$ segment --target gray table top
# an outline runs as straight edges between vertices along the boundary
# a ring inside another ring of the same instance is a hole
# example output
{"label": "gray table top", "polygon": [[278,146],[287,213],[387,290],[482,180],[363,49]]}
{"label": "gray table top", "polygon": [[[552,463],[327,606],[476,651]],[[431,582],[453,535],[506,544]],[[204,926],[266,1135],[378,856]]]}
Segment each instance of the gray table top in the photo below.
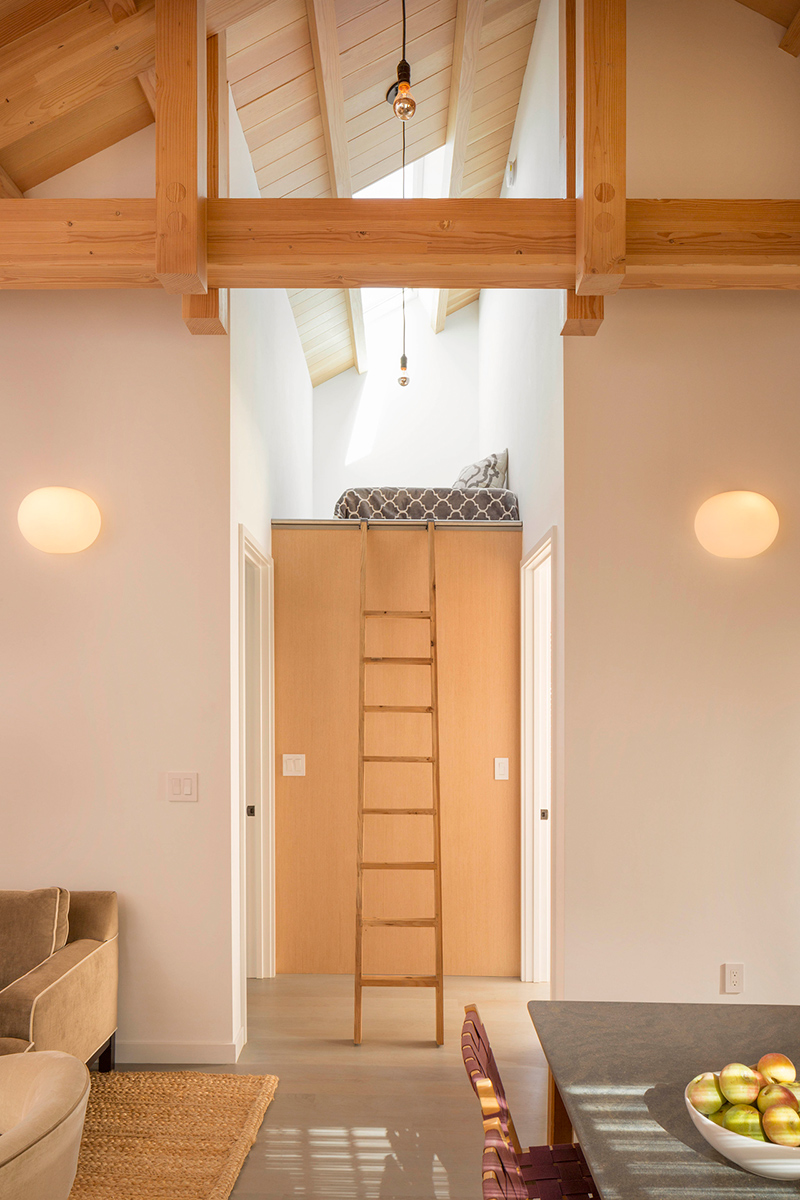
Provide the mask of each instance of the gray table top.
{"label": "gray table top", "polygon": [[535,1001],[528,1004],[530,1016],[603,1200],[739,1200],[800,1195],[800,1184],[769,1181],[743,1171],[716,1153],[695,1129],[686,1110],[683,1093],[688,1081],[702,1071],[717,1070],[732,1060],[752,1064],[771,1050],[787,1054],[800,1069],[800,1008],[792,1006]]}

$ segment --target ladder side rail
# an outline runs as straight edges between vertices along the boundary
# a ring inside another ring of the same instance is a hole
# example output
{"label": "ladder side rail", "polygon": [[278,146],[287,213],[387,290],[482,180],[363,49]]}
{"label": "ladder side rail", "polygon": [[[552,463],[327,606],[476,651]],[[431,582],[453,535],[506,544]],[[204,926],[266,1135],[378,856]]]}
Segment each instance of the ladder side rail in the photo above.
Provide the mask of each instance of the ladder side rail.
{"label": "ladder side rail", "polygon": [[431,734],[433,809],[434,863],[435,923],[436,986],[436,1042],[441,1046],[444,1042],[442,901],[441,866],[440,761],[439,732],[438,673],[438,647],[437,628],[435,526],[433,522],[427,524],[428,540],[430,636],[431,648],[431,705],[432,709]]}
{"label": "ladder side rail", "polygon": [[366,634],[367,528],[367,521],[361,521],[360,587],[359,718],[358,751],[357,881],[356,898],[355,998],[354,1017],[354,1044],[359,1045],[362,1039],[363,918],[363,870],[365,786],[365,771],[364,752],[365,748]]}

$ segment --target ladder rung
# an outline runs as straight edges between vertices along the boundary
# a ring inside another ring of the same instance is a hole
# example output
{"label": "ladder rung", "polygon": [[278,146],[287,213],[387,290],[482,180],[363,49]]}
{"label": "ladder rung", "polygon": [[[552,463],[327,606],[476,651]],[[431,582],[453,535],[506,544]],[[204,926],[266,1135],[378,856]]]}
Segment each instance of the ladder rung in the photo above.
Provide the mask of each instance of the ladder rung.
{"label": "ladder rung", "polygon": [[362,810],[363,815],[375,815],[379,814],[398,815],[435,815],[435,809],[431,808],[366,808]]}
{"label": "ladder rung", "polygon": [[361,757],[363,762],[394,762],[417,763],[431,763],[435,760],[431,757],[397,756],[365,756]]}
{"label": "ladder rung", "polygon": [[433,862],[365,862],[361,864],[361,870],[403,870],[428,869],[433,870],[437,865]]}
{"label": "ladder rung", "polygon": [[373,976],[361,976],[360,984],[365,987],[371,986],[382,987],[436,987],[439,983],[438,977],[434,976],[389,975],[385,976],[371,975]]}
{"label": "ladder rung", "polygon": [[431,665],[433,661],[431,657],[392,657],[383,656],[379,657],[364,657],[362,661],[366,664],[384,663],[412,665]]}
{"label": "ladder rung", "polygon": [[362,918],[362,924],[365,926],[389,926],[412,927],[435,927],[437,923],[437,919],[433,916],[428,918],[409,918],[405,919],[395,918]]}
{"label": "ladder rung", "polygon": [[393,618],[416,619],[430,619],[432,615],[428,611],[400,611],[378,610],[366,610],[363,616],[373,618]]}
{"label": "ladder rung", "polygon": [[364,712],[371,713],[419,713],[423,714],[427,713],[431,714],[435,711],[432,706],[411,706],[389,705],[364,705]]}

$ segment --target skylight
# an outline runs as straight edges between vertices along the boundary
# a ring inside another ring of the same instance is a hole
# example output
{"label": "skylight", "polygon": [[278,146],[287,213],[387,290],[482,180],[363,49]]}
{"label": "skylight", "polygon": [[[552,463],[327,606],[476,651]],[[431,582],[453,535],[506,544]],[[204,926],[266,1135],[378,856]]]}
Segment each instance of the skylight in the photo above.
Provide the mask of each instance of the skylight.
{"label": "skylight", "polygon": [[[445,147],[443,146],[405,166],[405,198],[441,198]],[[401,304],[402,288],[361,288],[365,323],[378,319],[397,308]],[[403,169],[401,168],[354,194],[354,199],[403,199]],[[406,288],[407,300],[416,295],[416,290]]]}

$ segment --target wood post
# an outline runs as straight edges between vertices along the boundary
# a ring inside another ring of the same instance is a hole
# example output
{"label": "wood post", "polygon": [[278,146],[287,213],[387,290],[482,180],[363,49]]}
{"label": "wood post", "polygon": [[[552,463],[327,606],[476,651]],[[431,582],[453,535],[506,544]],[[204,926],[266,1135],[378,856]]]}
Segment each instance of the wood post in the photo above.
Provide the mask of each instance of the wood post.
{"label": "wood post", "polygon": [[576,292],[580,295],[606,295],[618,291],[625,275],[626,241],[626,0],[583,0],[578,5],[577,38],[577,72],[579,97],[582,93],[582,121],[577,132]]}
{"label": "wood post", "polygon": [[[224,32],[207,38],[207,187],[209,200],[228,196],[229,187],[228,95],[226,37]],[[229,289],[209,287],[207,294],[184,294],[182,301],[182,313],[185,324],[191,333],[201,335],[225,335],[228,331],[229,307]]]}
{"label": "wood post", "polygon": [[156,0],[156,276],[166,291],[181,294],[206,292],[206,33],[205,0]]}
{"label": "wood post", "polygon": [[604,314],[604,300],[602,296],[578,296],[574,290],[567,290],[566,316],[565,323],[561,331],[561,336],[595,336],[602,325]]}

